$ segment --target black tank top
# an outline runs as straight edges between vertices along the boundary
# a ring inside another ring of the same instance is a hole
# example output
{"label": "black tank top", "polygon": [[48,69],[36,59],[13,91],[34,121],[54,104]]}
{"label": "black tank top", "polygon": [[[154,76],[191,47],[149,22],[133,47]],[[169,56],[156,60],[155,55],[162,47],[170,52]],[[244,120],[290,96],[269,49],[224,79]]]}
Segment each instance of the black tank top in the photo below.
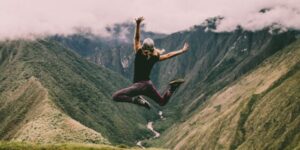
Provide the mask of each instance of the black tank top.
{"label": "black tank top", "polygon": [[159,56],[151,56],[148,60],[148,56],[146,56],[142,54],[142,50],[138,50],[138,51],[135,56],[134,69],[134,83],[137,82],[141,81],[150,80],[149,76],[154,65],[158,60],[159,62]]}

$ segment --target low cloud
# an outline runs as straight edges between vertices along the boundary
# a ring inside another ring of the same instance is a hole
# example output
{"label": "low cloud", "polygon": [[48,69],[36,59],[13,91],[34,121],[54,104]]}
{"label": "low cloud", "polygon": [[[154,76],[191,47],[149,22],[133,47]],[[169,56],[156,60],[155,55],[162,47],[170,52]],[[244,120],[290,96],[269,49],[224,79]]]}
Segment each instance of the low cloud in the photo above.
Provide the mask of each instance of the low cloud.
{"label": "low cloud", "polygon": [[233,31],[238,25],[244,29],[252,31],[259,30],[266,27],[272,26],[276,28],[281,28],[282,30],[291,29],[300,29],[300,3],[292,0],[288,0],[286,1],[272,1],[269,3],[263,3],[254,8],[253,10],[249,9],[239,11],[239,13],[229,12],[224,14],[225,17],[219,25],[216,31]]}
{"label": "low cloud", "polygon": [[[238,25],[248,30],[258,30],[271,25],[276,25],[283,28],[287,28],[300,29],[300,3],[296,0],[253,0],[249,1],[233,0],[229,1],[219,0],[161,0],[128,0],[124,1],[120,0],[0,0],[0,38],[10,38],[31,37],[55,34],[61,34],[66,35],[74,33],[83,28],[87,28],[92,32],[104,36],[108,35],[106,27],[113,24],[128,21],[133,21],[136,16],[143,16],[146,18],[145,22],[147,30],[156,32],[169,33],[187,29],[194,25],[201,24],[206,18],[217,16],[223,16],[224,18],[219,25],[216,31],[233,31]],[[263,9],[268,9],[264,13],[259,11]]]}

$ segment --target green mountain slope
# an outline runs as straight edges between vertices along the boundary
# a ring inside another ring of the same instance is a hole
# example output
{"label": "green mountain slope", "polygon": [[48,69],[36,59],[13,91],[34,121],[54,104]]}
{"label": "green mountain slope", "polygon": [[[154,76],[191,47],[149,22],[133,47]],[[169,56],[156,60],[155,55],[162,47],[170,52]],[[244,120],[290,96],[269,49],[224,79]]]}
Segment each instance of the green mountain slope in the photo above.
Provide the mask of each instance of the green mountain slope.
{"label": "green mountain slope", "polygon": [[146,123],[147,116],[152,113],[144,110],[133,105],[116,103],[111,100],[111,94],[115,91],[129,84],[129,82],[115,73],[104,68],[91,64],[86,61],[81,59],[71,51],[63,47],[59,44],[53,41],[44,40],[28,41],[20,41],[4,41],[0,43],[0,131],[0,138],[7,140],[12,139],[39,142],[62,142],[66,141],[96,143],[123,143],[132,144],[143,136],[148,133],[144,126]]}
{"label": "green mountain slope", "polygon": [[[239,30],[228,33],[222,33],[206,32],[204,27],[200,26],[190,31],[176,33],[171,35],[164,39],[157,40],[156,42],[159,47],[163,47],[169,50],[179,49],[183,44],[186,41],[190,43],[190,51],[176,58],[163,62],[157,66],[157,69],[153,76],[156,80],[158,85],[163,88],[165,87],[167,81],[177,77],[184,77],[187,81],[178,92],[170,105],[185,109],[182,115],[186,115],[195,108],[192,106],[186,106],[192,102],[188,99],[195,100],[198,96],[199,100],[193,102],[198,106],[212,94],[237,79],[242,75],[253,69],[265,59],[271,56],[284,47],[295,41],[296,32],[292,31],[280,34],[271,34],[266,30],[251,32]],[[199,98],[202,94],[203,98]]]}
{"label": "green mountain slope", "polygon": [[173,149],[293,149],[300,146],[300,132],[299,128],[300,122],[300,84],[300,39],[282,50],[279,51],[264,61],[254,69],[229,85],[212,95],[203,105],[192,112],[190,117],[183,122],[178,122],[166,131],[162,138],[156,141],[157,143]]}

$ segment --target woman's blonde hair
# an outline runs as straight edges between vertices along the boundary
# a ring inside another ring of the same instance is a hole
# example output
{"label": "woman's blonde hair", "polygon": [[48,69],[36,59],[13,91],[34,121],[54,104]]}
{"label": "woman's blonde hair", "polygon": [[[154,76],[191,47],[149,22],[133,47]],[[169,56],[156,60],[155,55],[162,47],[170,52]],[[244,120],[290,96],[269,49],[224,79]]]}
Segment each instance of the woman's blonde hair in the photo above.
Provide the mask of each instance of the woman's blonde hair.
{"label": "woman's blonde hair", "polygon": [[148,50],[152,52],[153,52],[155,48],[154,46],[154,42],[151,38],[147,38],[145,39],[144,40],[142,46],[142,50]]}

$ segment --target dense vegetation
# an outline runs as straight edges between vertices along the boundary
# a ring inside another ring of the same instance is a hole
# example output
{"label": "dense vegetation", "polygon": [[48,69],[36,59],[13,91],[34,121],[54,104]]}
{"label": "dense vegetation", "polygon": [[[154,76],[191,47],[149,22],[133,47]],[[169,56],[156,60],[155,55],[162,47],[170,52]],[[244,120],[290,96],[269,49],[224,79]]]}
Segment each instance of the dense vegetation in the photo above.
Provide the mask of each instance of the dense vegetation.
{"label": "dense vegetation", "polygon": [[132,144],[141,137],[149,133],[145,128],[146,120],[150,113],[143,109],[130,105],[116,103],[112,101],[111,96],[113,92],[129,84],[129,82],[115,73],[107,69],[91,64],[86,61],[81,59],[73,52],[63,47],[54,41],[40,40],[34,41],[5,41],[0,44],[0,58],[1,62],[0,67],[1,72],[0,77],[0,99],[1,105],[0,112],[1,124],[0,132],[1,138],[8,139],[14,137],[15,132],[8,136],[8,132],[12,130],[18,131],[26,122],[27,115],[30,109],[29,105],[34,105],[35,101],[32,101],[32,95],[27,95],[32,93],[34,89],[30,89],[23,95],[17,98],[17,101],[8,101],[10,93],[21,87],[32,77],[36,78],[46,90],[49,94],[49,98],[62,112],[86,126],[100,133],[111,142]]}

